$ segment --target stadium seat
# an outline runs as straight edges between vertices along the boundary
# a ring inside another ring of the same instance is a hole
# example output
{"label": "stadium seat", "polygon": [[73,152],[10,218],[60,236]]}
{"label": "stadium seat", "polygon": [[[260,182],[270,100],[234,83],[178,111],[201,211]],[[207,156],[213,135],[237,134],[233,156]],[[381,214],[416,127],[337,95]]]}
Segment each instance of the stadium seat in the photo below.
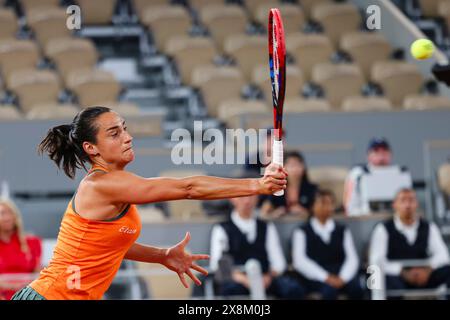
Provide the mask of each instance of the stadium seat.
{"label": "stadium seat", "polygon": [[20,112],[16,106],[12,105],[0,105],[0,121],[4,121],[21,120],[22,118],[22,116]]}
{"label": "stadium seat", "polygon": [[272,7],[276,7],[281,5],[281,2],[277,0],[245,0],[242,2],[246,5],[245,6],[252,17],[253,18],[255,18],[257,13],[257,10],[258,6],[263,5],[271,5]]}
{"label": "stadium seat", "polygon": [[423,84],[423,76],[419,71],[417,65],[405,62],[395,61],[381,61],[374,63],[371,72],[371,77],[372,81],[379,84],[383,90],[385,96],[391,100],[394,108],[401,108],[405,96],[409,94],[416,94],[420,92]]}
{"label": "stadium seat", "polygon": [[361,111],[361,112],[370,111],[388,111],[392,110],[392,103],[387,99],[383,97],[379,97],[373,96],[374,97],[355,96],[351,96],[345,98],[342,103],[342,111],[356,112]]}
{"label": "stadium seat", "polygon": [[349,170],[345,167],[335,166],[320,166],[316,167],[310,167],[309,172],[310,178],[312,182],[318,184],[320,188],[332,190],[331,191],[335,194],[338,208],[342,206],[344,187],[345,180],[347,176]]}
{"label": "stadium seat", "polygon": [[107,25],[111,23],[113,16],[115,7],[118,0],[98,0],[94,1],[90,0],[76,0],[76,2],[80,7],[82,14],[82,21],[83,25]]}
{"label": "stadium seat", "polygon": [[45,48],[48,41],[52,39],[70,37],[72,32],[66,25],[67,15],[64,9],[56,7],[36,7],[30,9],[27,15],[27,22],[34,34],[41,48]]}
{"label": "stadium seat", "polygon": [[242,8],[242,7],[235,5],[208,5],[200,9],[199,15],[202,22],[208,29],[215,42],[218,49],[223,51],[225,43],[227,37],[239,34],[245,34],[248,22],[246,14]]}
{"label": "stadium seat", "polygon": [[186,84],[189,84],[192,76],[192,71],[198,66],[206,64],[213,64],[214,57],[218,54],[214,45],[210,38],[204,37],[175,36],[168,41],[165,52],[174,58],[181,76],[182,81]]}
{"label": "stadium seat", "polygon": [[366,79],[370,79],[371,66],[377,61],[388,60],[392,50],[390,43],[378,32],[366,32],[354,31],[341,36],[339,48],[351,55],[354,62],[359,65]]}
{"label": "stadium seat", "polygon": [[299,66],[303,72],[305,81],[310,81],[312,68],[318,63],[330,61],[332,55],[334,51],[331,41],[326,36],[319,34],[291,34],[286,39],[287,50],[295,60],[297,66]]}
{"label": "stadium seat", "polygon": [[[176,220],[188,220],[194,218],[205,218],[206,216],[204,211],[200,200],[193,200],[189,199],[187,200],[169,201],[167,203],[171,219]],[[175,169],[173,170],[168,170],[160,172],[160,177],[182,178],[192,176],[197,176],[207,174],[203,171],[199,170],[185,170]]]}
{"label": "stadium seat", "polygon": [[91,40],[80,38],[61,38],[53,39],[48,42],[45,48],[45,54],[56,66],[64,82],[67,83],[67,78],[71,71],[82,69],[93,69],[95,66],[98,58],[98,54],[95,46]]}
{"label": "stadium seat", "polygon": [[117,81],[113,74],[107,71],[99,70],[84,69],[82,70],[72,71],[69,75],[67,81],[67,87],[77,96],[79,104],[83,107],[98,105],[100,105],[106,102],[117,101],[121,90],[121,86]]}
{"label": "stadium seat", "polygon": [[33,0],[19,0],[20,4],[25,15],[27,15],[30,9],[36,8],[39,7],[58,7],[60,3],[60,0],[37,0],[39,1]]}
{"label": "stadium seat", "polygon": [[16,37],[16,34],[18,30],[18,22],[15,14],[13,10],[12,9],[2,8],[0,6],[0,40],[7,39],[12,39]]}
{"label": "stadium seat", "polygon": [[47,119],[68,120],[72,120],[80,110],[77,106],[69,104],[45,104],[41,105],[36,105],[26,113],[26,118],[30,120],[41,119]]}
{"label": "stadium seat", "polygon": [[194,86],[200,89],[209,114],[212,116],[217,116],[217,110],[219,105],[223,100],[233,98],[240,98],[243,88],[246,83],[241,71],[235,67],[227,66],[219,67],[210,65],[212,66],[200,66],[194,69],[192,76],[192,82]]}
{"label": "stadium seat", "polygon": [[60,82],[56,73],[46,70],[33,70],[20,70],[10,74],[7,83],[8,87],[18,98],[21,109],[26,112],[30,110],[37,105],[46,103],[53,104],[57,102],[61,88]]}
{"label": "stadium seat", "polygon": [[426,17],[437,17],[439,14],[439,4],[444,1],[440,0],[418,0],[422,15]]}
{"label": "stadium seat", "polygon": [[312,13],[312,18],[316,21],[321,24],[324,29],[325,34],[329,37],[333,44],[337,46],[342,35],[348,32],[359,30],[362,20],[362,19],[357,7],[351,3],[325,3],[314,6]]}
{"label": "stadium seat", "polygon": [[312,72],[312,78],[313,82],[319,85],[323,88],[324,92],[326,98],[334,109],[339,109],[344,98],[350,96],[360,95],[364,84],[364,78],[362,72],[356,64],[343,64],[321,63],[322,64],[315,65]]}
{"label": "stadium seat", "polygon": [[450,30],[450,1],[448,0],[440,0],[438,6],[438,15],[445,21],[447,29],[447,34]]}
{"label": "stadium seat", "polygon": [[211,5],[224,5],[226,1],[227,0],[190,0],[188,1],[191,8],[193,8],[198,11],[200,9],[203,7]]}
{"label": "stadium seat", "polygon": [[218,114],[218,118],[224,122],[228,128],[237,129],[241,128],[245,130],[250,128],[257,129],[265,128],[273,122],[273,117],[269,108],[268,105],[263,102],[256,100],[234,100],[229,99],[222,102],[219,107]]}
{"label": "stadium seat", "polygon": [[[303,75],[301,69],[294,65],[287,65],[286,74],[286,80],[288,85],[286,86],[285,99],[299,97],[302,91],[304,83]],[[253,71],[252,82],[257,85],[263,90],[264,96],[268,103],[272,103],[272,86],[270,78],[268,63],[262,65],[256,66]]]}
{"label": "stadium seat", "polygon": [[404,100],[403,108],[409,110],[421,110],[442,109],[450,109],[450,98],[446,96],[428,95],[417,95],[407,95]]}
{"label": "stadium seat", "polygon": [[173,36],[188,35],[191,28],[191,18],[186,9],[180,6],[160,5],[162,6],[156,6],[146,7],[142,15],[142,23],[151,30],[157,48],[162,51],[166,46],[167,41]]}
{"label": "stadium seat", "polygon": [[[286,3],[275,6],[280,10],[282,17],[285,34],[296,33],[302,31],[306,21],[304,14],[300,6],[293,4],[288,4]],[[255,19],[262,25],[267,28],[268,22],[268,14],[270,9],[274,7],[272,6],[274,5],[263,3],[257,6],[256,11]]]}
{"label": "stadium seat", "polygon": [[259,65],[268,63],[267,42],[267,36],[247,35],[236,35],[234,36],[229,36],[225,42],[225,52],[234,58],[246,79],[250,81],[252,78],[252,73],[254,68]]}
{"label": "stadium seat", "polygon": [[283,110],[284,110],[284,114],[291,113],[314,112],[324,112],[331,111],[331,106],[327,100],[323,99],[306,99],[298,97],[294,98],[287,98],[284,105]]}
{"label": "stadium seat", "polygon": [[171,0],[132,0],[133,8],[135,13],[139,18],[142,22],[142,18],[143,14],[147,7],[154,6],[165,6],[170,4]]}
{"label": "stadium seat", "polygon": [[105,105],[118,113],[122,116],[125,117],[136,117],[142,115],[141,111],[138,105],[135,104],[130,102],[113,102],[109,103],[105,103]]}
{"label": "stadium seat", "polygon": [[27,40],[17,40],[14,39],[10,40],[6,40],[0,41],[0,67],[3,76],[5,80],[11,72],[24,69],[36,68],[39,61],[40,57],[38,49],[36,45],[33,41]]}
{"label": "stadium seat", "polygon": [[332,0],[303,0],[299,1],[307,18],[310,18],[312,13],[313,8],[318,5],[320,5],[324,3],[330,3],[334,1]]}

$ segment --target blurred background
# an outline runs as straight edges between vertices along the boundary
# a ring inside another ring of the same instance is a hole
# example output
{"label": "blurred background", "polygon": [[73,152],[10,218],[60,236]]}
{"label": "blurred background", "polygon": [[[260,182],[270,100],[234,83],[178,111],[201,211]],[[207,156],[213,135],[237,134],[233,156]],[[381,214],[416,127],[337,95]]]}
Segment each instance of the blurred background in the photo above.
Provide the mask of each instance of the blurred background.
{"label": "blurred background", "polygon": [[[360,264],[358,272],[361,283],[365,283],[370,234],[376,224],[392,217],[393,189],[407,185],[415,190],[423,217],[437,225],[447,248],[450,240],[450,90],[434,79],[430,68],[436,63],[446,63],[450,50],[450,0],[346,1],[318,0],[76,0],[0,0],[0,178],[3,196],[13,200],[21,213],[25,232],[41,239],[41,261],[36,270],[49,263],[63,213],[84,173],[79,171],[74,182],[61,173],[48,158],[37,156],[36,148],[48,129],[57,124],[70,123],[77,112],[88,106],[105,105],[120,113],[127,120],[137,158],[128,169],[142,176],[184,176],[196,174],[227,176],[250,168],[241,164],[197,164],[176,166],[171,159],[172,147],[179,141],[170,141],[173,130],[185,127],[194,137],[194,121],[202,121],[202,132],[213,127],[223,131],[228,128],[266,128],[272,126],[272,95],[267,63],[267,18],[269,8],[276,7],[281,10],[286,34],[287,60],[287,83],[284,124],[286,149],[301,152],[303,170],[307,167],[310,183],[332,190],[336,198],[335,220],[348,227],[352,234]],[[191,232],[190,252],[210,253],[212,226],[227,219],[234,207],[226,200],[203,202],[191,200],[140,206],[143,226],[139,241],[157,246],[171,246],[181,240],[187,230]],[[220,299],[213,272],[201,288],[184,290],[175,274],[159,266],[125,261],[105,299]],[[273,216],[261,198],[256,211],[276,226],[287,265],[291,268],[291,239],[293,230],[308,217],[308,208],[303,214],[286,212]],[[390,167],[377,178],[363,182],[362,207],[351,211],[351,180],[369,173],[366,165]],[[433,41],[437,49],[432,58],[423,61],[413,60],[408,48],[415,39],[426,37]],[[75,11],[66,11],[72,4],[81,8],[81,28],[70,30],[66,24]],[[390,151],[389,160],[378,163],[369,157],[370,151]],[[368,17],[379,20],[381,28],[372,30]],[[366,10],[376,4],[375,12]],[[32,278],[37,274],[22,274]]]}

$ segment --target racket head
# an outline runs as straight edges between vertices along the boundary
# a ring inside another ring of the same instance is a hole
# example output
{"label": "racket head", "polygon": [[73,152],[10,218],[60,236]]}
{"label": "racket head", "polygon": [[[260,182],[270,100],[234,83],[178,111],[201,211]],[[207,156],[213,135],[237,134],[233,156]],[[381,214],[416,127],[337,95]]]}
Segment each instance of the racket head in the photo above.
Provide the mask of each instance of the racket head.
{"label": "racket head", "polygon": [[281,14],[278,8],[269,9],[268,30],[269,67],[272,90],[273,110],[275,138],[277,140],[281,140],[282,136],[282,131],[283,109],[286,85],[286,59],[285,36]]}

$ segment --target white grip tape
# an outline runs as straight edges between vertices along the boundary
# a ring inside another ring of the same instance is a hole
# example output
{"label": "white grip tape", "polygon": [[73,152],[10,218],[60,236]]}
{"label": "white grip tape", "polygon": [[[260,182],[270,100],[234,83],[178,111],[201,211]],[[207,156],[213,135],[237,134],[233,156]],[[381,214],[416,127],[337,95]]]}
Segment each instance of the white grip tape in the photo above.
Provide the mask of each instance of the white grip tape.
{"label": "white grip tape", "polygon": [[[274,138],[272,148],[272,162],[279,165],[283,166],[283,142],[280,140],[275,140]],[[284,190],[281,190],[274,193],[275,196],[280,196],[284,195]]]}

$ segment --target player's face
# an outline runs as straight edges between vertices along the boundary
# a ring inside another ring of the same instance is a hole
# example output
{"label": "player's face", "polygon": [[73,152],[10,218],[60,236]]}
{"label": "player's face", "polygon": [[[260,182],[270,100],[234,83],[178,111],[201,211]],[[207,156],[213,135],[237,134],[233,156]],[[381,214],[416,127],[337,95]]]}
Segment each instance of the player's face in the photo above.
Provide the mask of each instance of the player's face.
{"label": "player's face", "polygon": [[16,224],[15,216],[7,206],[0,204],[0,230],[3,231],[11,231],[15,228]]}
{"label": "player's face", "polygon": [[315,200],[313,206],[313,211],[314,217],[315,217],[320,220],[325,220],[331,217],[335,209],[335,206],[333,198],[329,196],[322,196]]}
{"label": "player's face", "polygon": [[400,216],[401,219],[409,219],[413,217],[418,207],[418,202],[415,193],[410,191],[407,191],[399,193],[393,203],[393,209],[394,207],[396,213]]}
{"label": "player's face", "polygon": [[108,112],[103,114],[97,119],[96,123],[98,127],[96,150],[104,161],[108,163],[115,163],[125,165],[134,160],[134,152],[132,148],[132,137],[128,132],[125,122],[116,112]]}
{"label": "player's face", "polygon": [[391,164],[392,156],[391,151],[384,148],[379,148],[369,151],[368,156],[368,163],[374,166],[387,166]]}
{"label": "player's face", "polygon": [[304,175],[305,167],[303,163],[296,158],[292,157],[291,157],[287,159],[284,166],[289,175],[289,177],[299,178],[303,176]]}

